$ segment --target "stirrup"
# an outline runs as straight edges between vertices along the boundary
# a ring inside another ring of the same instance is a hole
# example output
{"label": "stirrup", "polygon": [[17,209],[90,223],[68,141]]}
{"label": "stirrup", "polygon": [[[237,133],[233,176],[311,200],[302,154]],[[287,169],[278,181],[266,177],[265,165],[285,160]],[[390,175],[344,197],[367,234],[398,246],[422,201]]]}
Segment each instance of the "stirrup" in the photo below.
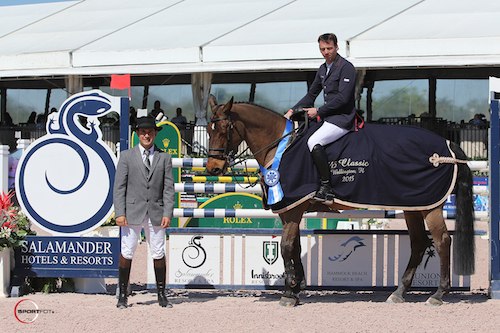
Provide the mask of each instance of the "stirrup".
{"label": "stirrup", "polygon": [[320,196],[314,195],[313,198],[315,201],[323,203],[331,203],[334,201],[335,195],[331,193],[329,193],[325,196]]}
{"label": "stirrup", "polygon": [[313,199],[319,202],[333,202],[333,201],[335,197],[334,192],[333,194],[331,186],[328,182],[328,184],[321,184],[321,185],[313,197]]}

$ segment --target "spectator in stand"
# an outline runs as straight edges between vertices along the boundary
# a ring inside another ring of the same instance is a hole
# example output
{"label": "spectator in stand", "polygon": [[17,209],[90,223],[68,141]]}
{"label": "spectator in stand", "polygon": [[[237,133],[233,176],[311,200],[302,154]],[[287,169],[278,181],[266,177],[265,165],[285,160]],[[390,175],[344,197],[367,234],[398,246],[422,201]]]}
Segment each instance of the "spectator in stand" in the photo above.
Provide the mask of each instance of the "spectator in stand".
{"label": "spectator in stand", "polygon": [[173,118],[171,122],[175,124],[179,129],[183,129],[186,127],[187,123],[187,119],[182,114],[182,110],[179,106],[176,110],[176,117]]}
{"label": "spectator in stand", "polygon": [[4,126],[13,126],[13,120],[9,113],[6,111],[3,115],[2,119],[2,123],[0,123]]}
{"label": "spectator in stand", "polygon": [[[152,111],[150,113],[151,116],[158,121],[162,120],[160,121],[168,120],[168,118],[165,113],[163,109],[161,108],[161,104],[159,100],[156,100],[154,103],[154,107]],[[159,118],[159,115],[163,115],[161,116]]]}
{"label": "spectator in stand", "polygon": [[36,128],[39,129],[44,129],[45,127],[45,123],[46,123],[45,119],[45,115],[43,114],[38,114],[36,118]]}
{"label": "spectator in stand", "polygon": [[484,128],[487,127],[487,123],[486,118],[484,114],[475,114],[473,119],[470,120],[469,123],[480,128]]}
{"label": "spectator in stand", "polygon": [[36,121],[36,117],[37,115],[35,111],[33,111],[29,116],[27,121],[26,124],[30,125],[34,125]]}
{"label": "spectator in stand", "polygon": [[55,107],[52,107],[48,113],[47,118],[46,116],[45,122],[52,122],[56,119],[56,115],[58,111],[57,110]]}

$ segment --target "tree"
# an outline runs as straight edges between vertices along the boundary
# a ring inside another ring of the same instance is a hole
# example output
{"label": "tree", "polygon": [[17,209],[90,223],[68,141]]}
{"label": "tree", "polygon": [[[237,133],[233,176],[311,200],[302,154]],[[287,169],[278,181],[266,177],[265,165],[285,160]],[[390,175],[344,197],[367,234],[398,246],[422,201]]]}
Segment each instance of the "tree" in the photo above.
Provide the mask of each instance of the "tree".
{"label": "tree", "polygon": [[404,87],[406,88],[395,89],[391,90],[389,94],[379,97],[381,98],[374,99],[373,104],[373,119],[375,120],[384,117],[406,117],[412,114],[418,116],[423,113],[428,111],[428,98],[423,92],[419,92],[416,87]]}

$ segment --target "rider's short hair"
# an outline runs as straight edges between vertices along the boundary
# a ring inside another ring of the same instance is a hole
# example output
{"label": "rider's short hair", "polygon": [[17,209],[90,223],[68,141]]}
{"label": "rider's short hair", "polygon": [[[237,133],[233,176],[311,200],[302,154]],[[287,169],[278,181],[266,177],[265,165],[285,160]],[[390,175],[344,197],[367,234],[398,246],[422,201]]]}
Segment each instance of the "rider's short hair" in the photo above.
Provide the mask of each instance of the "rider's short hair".
{"label": "rider's short hair", "polygon": [[337,37],[335,34],[331,33],[327,33],[320,35],[318,38],[318,44],[320,41],[327,42],[333,42],[334,45],[337,45]]}

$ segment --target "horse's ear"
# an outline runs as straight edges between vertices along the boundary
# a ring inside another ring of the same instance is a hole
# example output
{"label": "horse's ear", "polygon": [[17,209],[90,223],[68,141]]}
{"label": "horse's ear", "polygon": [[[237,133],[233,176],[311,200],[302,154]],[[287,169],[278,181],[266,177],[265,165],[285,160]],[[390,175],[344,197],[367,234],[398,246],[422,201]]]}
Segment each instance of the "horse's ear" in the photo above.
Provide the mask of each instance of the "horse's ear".
{"label": "horse's ear", "polygon": [[224,114],[227,114],[232,108],[234,97],[231,97],[231,98],[224,106],[223,110],[222,110]]}
{"label": "horse's ear", "polygon": [[210,107],[212,112],[216,111],[215,110],[216,105],[217,107],[217,101],[215,96],[211,94],[210,95],[208,101],[208,103]]}

